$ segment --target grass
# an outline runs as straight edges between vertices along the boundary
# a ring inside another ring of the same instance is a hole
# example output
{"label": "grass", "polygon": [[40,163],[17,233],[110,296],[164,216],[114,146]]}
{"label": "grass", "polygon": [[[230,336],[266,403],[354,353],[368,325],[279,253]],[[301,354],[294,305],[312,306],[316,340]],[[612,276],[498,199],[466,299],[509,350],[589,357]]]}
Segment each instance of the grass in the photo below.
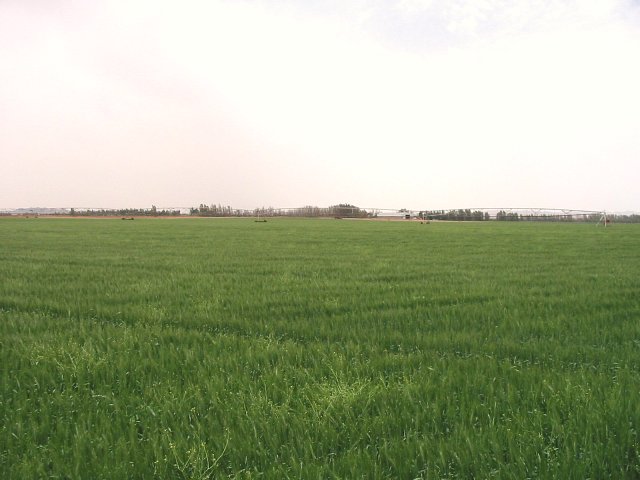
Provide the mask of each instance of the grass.
{"label": "grass", "polygon": [[258,224],[246,219],[118,220],[0,219],[0,477],[10,478],[640,478],[640,226],[615,225],[608,229],[582,224],[376,222],[280,219]]}

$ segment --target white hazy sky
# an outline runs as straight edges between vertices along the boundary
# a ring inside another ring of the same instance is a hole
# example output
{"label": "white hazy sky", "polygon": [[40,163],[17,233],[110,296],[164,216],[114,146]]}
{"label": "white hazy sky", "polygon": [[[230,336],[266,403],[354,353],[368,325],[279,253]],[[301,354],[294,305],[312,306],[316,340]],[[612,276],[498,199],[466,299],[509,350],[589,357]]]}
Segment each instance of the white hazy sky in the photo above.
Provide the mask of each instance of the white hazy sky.
{"label": "white hazy sky", "polygon": [[268,0],[0,0],[0,207],[121,207],[176,206],[221,203],[237,207],[325,205],[347,202],[366,207],[397,208],[534,207],[622,210],[640,210],[640,2],[629,0],[333,0],[318,1]]}

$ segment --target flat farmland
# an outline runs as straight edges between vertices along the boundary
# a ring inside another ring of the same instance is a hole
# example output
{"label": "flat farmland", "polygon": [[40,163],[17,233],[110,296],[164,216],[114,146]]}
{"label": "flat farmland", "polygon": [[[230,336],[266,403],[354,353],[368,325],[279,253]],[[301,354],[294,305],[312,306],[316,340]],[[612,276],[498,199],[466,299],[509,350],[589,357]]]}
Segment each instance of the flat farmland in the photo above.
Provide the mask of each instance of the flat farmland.
{"label": "flat farmland", "polygon": [[246,219],[117,220],[0,218],[0,477],[5,478],[567,478],[640,478],[640,226],[509,222],[436,223],[274,219],[262,224]]}

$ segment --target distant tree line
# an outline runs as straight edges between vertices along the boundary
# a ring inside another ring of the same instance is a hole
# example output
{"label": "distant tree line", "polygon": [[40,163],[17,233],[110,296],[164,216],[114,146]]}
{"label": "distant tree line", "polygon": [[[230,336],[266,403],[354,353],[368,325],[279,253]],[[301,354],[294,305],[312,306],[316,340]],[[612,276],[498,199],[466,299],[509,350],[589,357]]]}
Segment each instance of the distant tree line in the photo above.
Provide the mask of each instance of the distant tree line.
{"label": "distant tree line", "polygon": [[149,209],[132,208],[118,209],[87,209],[77,210],[73,208],[70,209],[70,216],[123,216],[127,217],[142,216],[178,216],[181,214],[180,210],[159,209],[154,205]]}
{"label": "distant tree line", "polygon": [[607,218],[614,222],[619,223],[640,223],[640,214],[617,214],[609,215],[608,213]]}
{"label": "distant tree line", "polygon": [[[509,221],[526,221],[549,222],[577,222],[596,223],[601,222],[604,218],[602,213],[590,213],[586,214],[572,213],[566,213],[550,214],[546,213],[540,214],[520,214],[512,212],[507,212],[501,211],[496,214],[496,220]],[[608,222],[623,223],[640,223],[640,215],[636,214],[625,215],[623,214],[607,214],[606,217]]]}
{"label": "distant tree line", "polygon": [[340,204],[328,207],[307,206],[296,208],[283,208],[265,207],[253,209],[235,209],[230,206],[200,204],[199,207],[194,207],[190,209],[190,216],[211,217],[327,217],[350,218],[366,218],[374,214],[351,204]]}
{"label": "distant tree line", "polygon": [[427,210],[419,212],[419,217],[431,220],[441,220],[464,221],[483,221],[490,220],[490,216],[488,212],[484,212],[480,210],[462,209],[455,210]]}
{"label": "distant tree line", "polygon": [[[264,207],[252,209],[237,209],[228,205],[214,204],[207,205],[203,203],[196,207],[191,207],[188,215],[202,217],[318,217],[341,218],[373,218],[378,216],[380,211],[363,209],[351,204],[345,203],[338,204],[327,207],[307,206],[295,208],[284,208]],[[507,210],[500,210],[492,214],[487,211],[476,209],[454,209],[450,210],[423,210],[417,213],[419,218],[431,220],[470,221],[539,221],[548,222],[589,222],[596,223],[602,220],[602,213],[597,212],[584,214],[573,212],[544,213],[518,212]],[[129,217],[152,216],[180,216],[182,211],[175,209],[159,209],[154,205],[149,208],[99,209],[70,209],[69,214],[73,216],[116,216]],[[612,222],[619,223],[640,223],[640,214],[607,214],[607,219]],[[410,213],[406,208],[398,211]]]}
{"label": "distant tree line", "polygon": [[[429,210],[419,211],[418,217],[433,220],[468,221],[487,221],[491,220],[502,221],[526,221],[549,222],[585,222],[596,223],[602,220],[604,214],[600,213],[590,213],[586,214],[572,213],[520,213],[512,211],[502,210],[496,212],[493,216],[488,212],[479,210],[463,209],[455,210]],[[640,223],[640,214],[607,214],[607,219],[612,222],[619,223]]]}
{"label": "distant tree line", "polygon": [[194,216],[211,217],[221,217],[244,216],[250,216],[244,214],[244,210],[235,209],[230,206],[227,206],[211,204],[210,206],[202,203],[197,207],[192,207],[190,210],[190,215]]}

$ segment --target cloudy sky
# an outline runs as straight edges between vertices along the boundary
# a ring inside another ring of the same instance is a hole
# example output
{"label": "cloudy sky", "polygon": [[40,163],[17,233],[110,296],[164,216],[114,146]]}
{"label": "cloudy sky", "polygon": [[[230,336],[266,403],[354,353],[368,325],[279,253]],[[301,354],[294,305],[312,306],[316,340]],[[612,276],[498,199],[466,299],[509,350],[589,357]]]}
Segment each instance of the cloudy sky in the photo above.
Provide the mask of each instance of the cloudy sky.
{"label": "cloudy sky", "polygon": [[640,210],[640,4],[637,0],[341,0],[310,1],[276,0],[0,0],[0,207],[107,207],[190,206],[205,203],[229,204],[236,207],[326,205],[345,202],[379,208],[555,207],[583,209]]}

